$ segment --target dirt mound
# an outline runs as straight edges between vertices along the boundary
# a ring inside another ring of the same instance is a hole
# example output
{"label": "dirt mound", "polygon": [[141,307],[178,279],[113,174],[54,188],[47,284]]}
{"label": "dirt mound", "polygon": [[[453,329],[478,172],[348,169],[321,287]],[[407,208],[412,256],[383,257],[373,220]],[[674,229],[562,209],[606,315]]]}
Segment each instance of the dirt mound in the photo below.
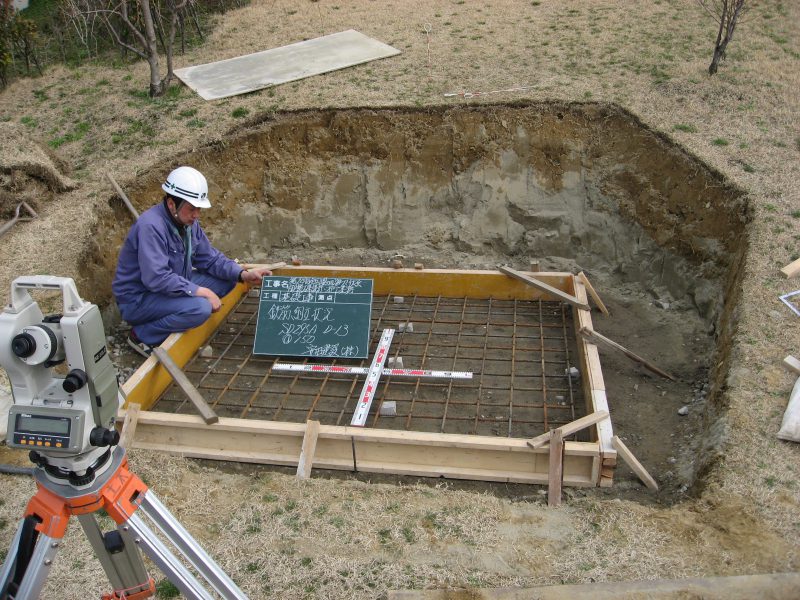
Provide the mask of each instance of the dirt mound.
{"label": "dirt mound", "polygon": [[0,123],[0,217],[4,220],[14,217],[17,206],[23,201],[36,210],[52,199],[55,193],[70,191],[76,187],[76,183],[66,176],[66,164],[50,151],[44,148],[28,136],[23,126],[10,122]]}

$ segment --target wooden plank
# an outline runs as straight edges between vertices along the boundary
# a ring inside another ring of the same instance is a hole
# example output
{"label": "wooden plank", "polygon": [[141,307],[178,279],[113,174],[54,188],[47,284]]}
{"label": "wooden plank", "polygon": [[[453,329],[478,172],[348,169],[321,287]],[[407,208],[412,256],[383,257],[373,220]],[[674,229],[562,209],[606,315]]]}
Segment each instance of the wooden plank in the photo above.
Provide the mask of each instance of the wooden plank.
{"label": "wooden plank", "polygon": [[120,438],[118,445],[123,448],[129,448],[132,443],[137,425],[140,412],[140,405],[135,403],[128,406],[125,415],[121,431]]}
{"label": "wooden plank", "polygon": [[219,418],[207,403],[200,393],[166,351],[157,345],[152,349],[153,354],[170,374],[174,380],[198,411],[208,425],[218,422]]}
{"label": "wooden plank", "polygon": [[581,302],[573,296],[553,287],[539,279],[531,277],[508,267],[501,266],[497,269],[508,276],[523,282],[558,299],[584,310],[590,310],[589,304]]}
{"label": "wooden plank", "polygon": [[620,457],[625,461],[643,483],[650,489],[654,491],[658,491],[658,486],[656,482],[653,478],[641,464],[618,436],[614,436],[612,441],[615,448],[618,452]]}
{"label": "wooden plank", "polygon": [[[531,451],[522,439],[507,439],[504,444],[493,447],[486,441],[495,441],[474,436],[400,431],[321,425],[313,458],[313,468],[352,470],[352,443],[355,435],[359,471],[448,478],[514,482],[547,485],[549,476],[548,450]],[[207,427],[199,416],[141,411],[133,447],[208,459],[297,466],[306,429],[304,423],[284,423],[220,417],[220,421],[212,427]],[[592,478],[594,462],[600,456],[596,443],[566,442],[563,446],[563,485],[587,487],[597,485],[597,480]],[[450,443],[449,437],[460,438],[457,444]]]}
{"label": "wooden plank", "polygon": [[[616,452],[613,448],[612,442],[613,432],[612,422],[610,418],[601,421],[597,423],[597,431],[598,437],[597,442],[600,448],[600,453],[603,458],[616,457]],[[592,406],[596,412],[603,411],[609,411],[609,406],[605,390],[591,390]]]}
{"label": "wooden plank", "polygon": [[800,259],[797,259],[781,269],[781,273],[783,274],[785,278],[792,278],[800,273]]}
{"label": "wooden plank", "polygon": [[274,263],[241,263],[240,265],[243,269],[250,270],[261,269],[266,268],[269,270],[274,270],[288,266],[286,262],[276,262]]}
{"label": "wooden plank", "polygon": [[800,360],[791,355],[787,355],[783,360],[783,364],[786,369],[799,375],[800,375]]}
{"label": "wooden plank", "polygon": [[609,339],[595,331],[585,328],[581,328],[579,333],[593,343],[600,344],[619,351],[626,355],[630,359],[641,364],[649,370],[659,375],[672,381],[676,381],[676,378],[662,370],[645,359],[637,355],[623,346]]}
{"label": "wooden plank", "polygon": [[577,276],[584,285],[589,294],[599,309],[604,315],[609,316],[609,312],[594,288],[583,271],[580,271]]}
{"label": "wooden plank", "polygon": [[[433,269],[416,270],[412,268],[395,269],[391,268],[363,267],[291,266],[286,269],[294,275],[321,277],[368,277],[374,280],[374,294],[413,295],[482,298],[529,300],[545,297],[543,292],[525,283],[510,278],[506,275],[495,270],[467,270]],[[549,272],[538,274],[536,279],[563,292],[571,293],[574,274],[563,272]]]}
{"label": "wooden plank", "polygon": [[549,445],[550,443],[549,456],[548,485],[548,506],[555,507],[561,505],[562,495],[563,461],[563,455],[564,449],[562,433],[559,428],[549,431]]}
{"label": "wooden plank", "polygon": [[[609,414],[607,410],[602,410],[585,416],[557,428],[560,432],[562,438],[572,435],[607,418]],[[527,441],[528,446],[534,449],[542,447],[549,441],[553,430],[535,437]]]}
{"label": "wooden plank", "polygon": [[530,587],[484,588],[458,588],[387,591],[386,600],[444,600],[465,599],[498,600],[625,600],[639,599],[658,600],[696,599],[709,600],[783,600],[800,597],[800,573],[782,573],[645,580],[572,584],[543,584]]}
{"label": "wooden plank", "polygon": [[298,460],[297,475],[298,479],[306,479],[310,477],[311,473],[313,460],[319,434],[320,422],[315,420],[307,420],[306,432],[304,436],[301,452]]}

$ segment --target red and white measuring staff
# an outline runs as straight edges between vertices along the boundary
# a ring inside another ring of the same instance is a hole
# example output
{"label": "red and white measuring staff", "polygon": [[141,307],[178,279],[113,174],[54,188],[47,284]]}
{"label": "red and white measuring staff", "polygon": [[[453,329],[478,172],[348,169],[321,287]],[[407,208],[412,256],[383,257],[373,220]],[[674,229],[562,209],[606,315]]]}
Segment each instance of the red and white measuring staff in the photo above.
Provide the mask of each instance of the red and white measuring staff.
{"label": "red and white measuring staff", "polygon": [[[279,363],[272,366],[272,371],[286,371],[301,372],[364,375],[369,372],[369,367],[345,366],[314,364],[284,363]],[[387,376],[433,378],[473,379],[473,372],[457,371],[431,370],[397,368],[388,367],[383,369],[382,375]]]}
{"label": "red and white measuring staff", "polygon": [[393,329],[384,329],[371,365],[368,372],[367,377],[359,397],[357,406],[351,421],[351,426],[364,427],[378,382],[383,371],[385,363],[388,357],[388,352],[395,330]]}

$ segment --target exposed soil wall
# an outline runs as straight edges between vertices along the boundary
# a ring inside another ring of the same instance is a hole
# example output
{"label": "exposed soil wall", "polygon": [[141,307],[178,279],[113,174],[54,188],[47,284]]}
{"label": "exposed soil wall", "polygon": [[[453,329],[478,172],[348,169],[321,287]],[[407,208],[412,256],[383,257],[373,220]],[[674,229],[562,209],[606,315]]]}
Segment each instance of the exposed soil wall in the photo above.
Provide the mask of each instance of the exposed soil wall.
{"label": "exposed soil wall", "polygon": [[[709,361],[711,386],[706,393],[713,409],[704,425],[708,432],[720,432],[719,411],[723,409],[727,361],[741,279],[738,268],[746,245],[745,229],[750,218],[744,195],[699,161],[619,108],[609,105],[544,103],[468,108],[305,111],[252,122],[222,141],[175,158],[174,165],[159,165],[139,178],[128,194],[141,210],[161,199],[160,183],[170,167],[188,163],[202,170],[209,180],[213,206],[202,218],[215,243],[234,257],[264,260],[279,248],[298,247],[337,250],[355,247],[401,252],[422,247],[442,252],[548,258],[556,267],[604,273],[612,282],[636,282],[654,296],[698,312],[717,337],[717,355]],[[94,286],[109,291],[118,249],[130,221],[115,200],[100,229],[107,233],[90,253]],[[706,439],[708,458],[721,437],[715,433]],[[694,468],[705,471],[709,463],[700,461]]]}

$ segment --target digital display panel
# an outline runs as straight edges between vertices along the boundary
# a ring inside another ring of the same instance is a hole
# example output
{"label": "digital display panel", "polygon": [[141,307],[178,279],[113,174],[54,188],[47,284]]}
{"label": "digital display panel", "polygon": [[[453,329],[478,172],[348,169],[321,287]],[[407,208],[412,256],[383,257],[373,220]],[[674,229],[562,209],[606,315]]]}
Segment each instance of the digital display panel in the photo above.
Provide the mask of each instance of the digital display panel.
{"label": "digital display panel", "polygon": [[30,433],[69,436],[70,430],[70,419],[62,417],[51,417],[21,414],[17,414],[16,432],[26,432]]}

